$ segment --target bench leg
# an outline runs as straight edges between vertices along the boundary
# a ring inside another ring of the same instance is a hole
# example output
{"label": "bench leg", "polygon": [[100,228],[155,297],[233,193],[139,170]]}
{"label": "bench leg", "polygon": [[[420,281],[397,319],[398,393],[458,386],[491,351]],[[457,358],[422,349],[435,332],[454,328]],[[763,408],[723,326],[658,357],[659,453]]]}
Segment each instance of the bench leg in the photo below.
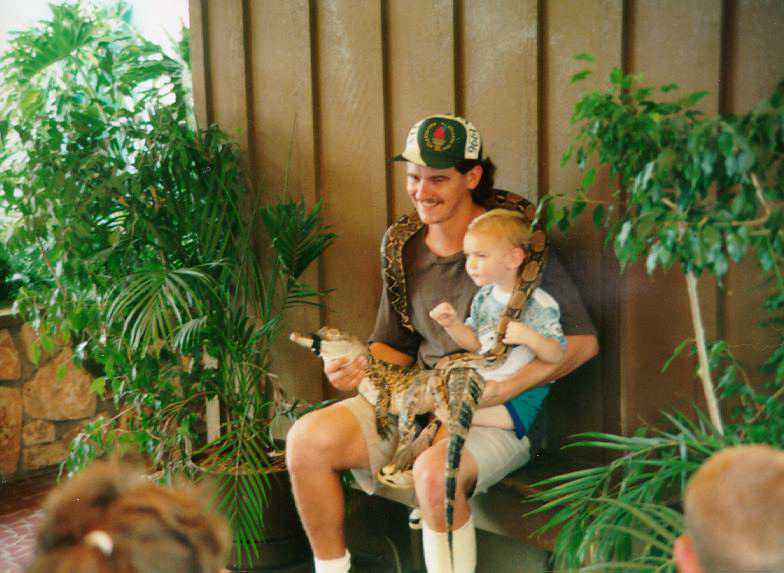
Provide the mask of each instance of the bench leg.
{"label": "bench leg", "polygon": [[410,541],[411,563],[413,572],[419,573],[420,572],[424,573],[426,570],[423,554],[422,535],[422,530],[414,530],[409,530],[410,536]]}

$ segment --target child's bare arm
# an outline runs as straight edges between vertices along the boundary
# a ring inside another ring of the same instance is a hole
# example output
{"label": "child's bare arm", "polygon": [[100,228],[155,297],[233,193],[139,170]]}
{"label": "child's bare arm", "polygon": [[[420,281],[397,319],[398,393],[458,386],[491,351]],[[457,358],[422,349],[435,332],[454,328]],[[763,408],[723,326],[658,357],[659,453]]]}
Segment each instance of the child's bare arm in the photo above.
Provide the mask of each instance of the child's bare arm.
{"label": "child's bare arm", "polygon": [[481,345],[474,331],[468,326],[457,319],[456,312],[449,302],[442,302],[430,311],[430,317],[443,327],[454,341],[462,348],[474,352],[480,349]]}
{"label": "child's bare arm", "polygon": [[508,324],[503,342],[506,344],[513,344],[517,345],[524,344],[531,348],[538,358],[543,361],[548,363],[555,364],[559,363],[564,359],[565,351],[558,340],[541,334],[524,323],[517,321],[513,321]]}

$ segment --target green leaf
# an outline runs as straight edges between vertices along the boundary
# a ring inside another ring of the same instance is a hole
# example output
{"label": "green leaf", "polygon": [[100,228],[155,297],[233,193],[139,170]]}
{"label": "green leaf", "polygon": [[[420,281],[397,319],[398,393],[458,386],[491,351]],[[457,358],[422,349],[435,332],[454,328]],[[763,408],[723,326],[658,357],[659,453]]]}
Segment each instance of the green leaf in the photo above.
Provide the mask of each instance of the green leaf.
{"label": "green leaf", "polygon": [[699,91],[688,95],[682,102],[683,107],[693,107],[708,95],[708,91]]}
{"label": "green leaf", "polygon": [[570,83],[572,83],[573,84],[577,82],[585,79],[590,76],[591,72],[591,70],[582,70],[572,75]]}
{"label": "green leaf", "polygon": [[42,352],[41,345],[37,342],[34,341],[31,345],[31,355],[32,361],[34,365],[38,365],[40,362],[42,356]]}
{"label": "green leaf", "polygon": [[571,157],[573,152],[573,144],[570,143],[568,146],[561,159],[560,166],[562,168],[567,164]]}
{"label": "green leaf", "polygon": [[577,198],[573,204],[571,212],[571,219],[573,220],[577,219],[584,210],[586,208],[587,204],[585,200],[581,198]]}
{"label": "green leaf", "polygon": [[749,149],[743,149],[743,151],[739,154],[738,159],[738,172],[745,173],[751,169],[755,162],[755,157],[753,152]]}
{"label": "green leaf", "polygon": [[733,154],[734,142],[732,135],[728,132],[724,131],[719,136],[718,141],[718,145],[719,149],[725,157],[729,157]]}
{"label": "green leaf", "polygon": [[715,276],[720,279],[727,273],[729,266],[727,259],[723,253],[719,252],[716,256],[713,262],[713,268]]}
{"label": "green leaf", "polygon": [[589,53],[583,52],[582,53],[575,54],[574,59],[578,61],[584,61],[592,63],[595,62],[595,57]]}
{"label": "green leaf", "polygon": [[673,360],[677,358],[688,345],[694,341],[690,338],[684,340],[676,347],[671,356],[667,359],[662,368],[660,372],[663,373],[668,369]]}
{"label": "green leaf", "polygon": [[51,354],[55,348],[55,344],[53,338],[47,334],[41,332],[39,339],[40,344],[47,353]]}
{"label": "green leaf", "polygon": [[104,377],[97,377],[91,382],[90,386],[90,390],[97,395],[102,397],[105,394],[106,380]]}
{"label": "green leaf", "polygon": [[65,377],[67,373],[67,367],[68,369],[67,363],[62,363],[57,366],[55,373],[55,380],[58,382],[62,381]]}
{"label": "green leaf", "polygon": [[581,188],[586,191],[587,191],[594,182],[596,177],[596,169],[592,167],[585,173],[582,179],[581,184]]}
{"label": "green leaf", "polygon": [[598,227],[602,226],[605,214],[605,209],[603,204],[599,204],[594,207],[593,214],[593,220],[594,224]]}

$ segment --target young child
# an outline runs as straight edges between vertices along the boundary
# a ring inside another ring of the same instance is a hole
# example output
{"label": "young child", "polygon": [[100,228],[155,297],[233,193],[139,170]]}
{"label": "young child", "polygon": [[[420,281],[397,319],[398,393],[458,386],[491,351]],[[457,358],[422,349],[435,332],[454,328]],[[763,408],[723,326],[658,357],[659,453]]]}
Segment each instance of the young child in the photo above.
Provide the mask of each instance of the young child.
{"label": "young child", "polygon": [[[497,324],[506,308],[526,256],[524,248],[530,243],[531,231],[520,214],[506,209],[495,209],[475,218],[469,226],[464,238],[464,250],[466,257],[466,271],[480,289],[473,298],[469,316],[464,323],[459,321],[454,308],[447,302],[442,302],[430,311],[430,316],[445,329],[452,339],[463,348],[472,352],[487,353],[495,344]],[[509,322],[503,342],[515,346],[509,349],[501,365],[478,372],[487,379],[502,380],[508,377],[535,358],[551,363],[558,363],[563,359],[566,342],[560,322],[560,312],[557,302],[542,289],[536,288],[518,321]],[[524,392],[503,405],[481,408],[474,415],[473,424],[514,430],[518,438],[525,437],[550,389],[548,384]]]}
{"label": "young child", "polygon": [[45,518],[39,529],[35,558],[27,573],[143,573],[216,573],[222,571],[228,557],[230,534],[226,519],[209,508],[210,496],[198,491],[156,485],[133,468],[119,464],[98,461],[71,480],[57,487],[50,495],[45,505]]}

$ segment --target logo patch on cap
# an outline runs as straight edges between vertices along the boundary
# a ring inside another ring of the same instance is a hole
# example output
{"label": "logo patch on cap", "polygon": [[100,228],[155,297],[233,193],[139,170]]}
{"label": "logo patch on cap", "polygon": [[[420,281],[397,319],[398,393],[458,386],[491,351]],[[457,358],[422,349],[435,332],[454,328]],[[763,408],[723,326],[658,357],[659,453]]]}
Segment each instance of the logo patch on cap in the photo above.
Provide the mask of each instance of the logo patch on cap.
{"label": "logo patch on cap", "polygon": [[428,149],[437,152],[446,151],[453,147],[456,138],[454,126],[447,124],[438,122],[434,122],[426,126],[425,132],[423,136],[423,140]]}
{"label": "logo patch on cap", "polygon": [[416,164],[441,169],[453,167],[464,159],[473,160],[481,159],[482,151],[481,137],[475,127],[469,122],[463,118],[448,114],[430,116],[416,123],[408,133],[405,150],[392,159],[396,161],[407,161]]}

